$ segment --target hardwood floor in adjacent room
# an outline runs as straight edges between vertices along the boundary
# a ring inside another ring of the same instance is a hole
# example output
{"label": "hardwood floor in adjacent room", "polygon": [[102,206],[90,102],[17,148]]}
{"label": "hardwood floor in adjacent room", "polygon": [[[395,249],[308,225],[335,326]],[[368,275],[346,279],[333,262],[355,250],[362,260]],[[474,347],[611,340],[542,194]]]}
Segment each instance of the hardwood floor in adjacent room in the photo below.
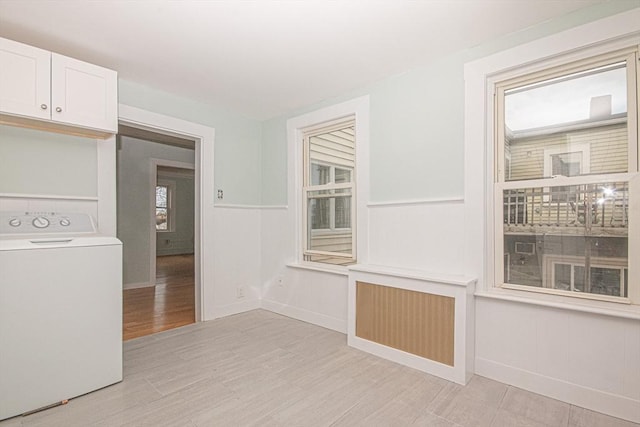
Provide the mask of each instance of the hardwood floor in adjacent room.
{"label": "hardwood floor in adjacent room", "polygon": [[178,255],[158,257],[156,263],[156,287],[151,287],[125,290],[123,294],[123,341],[194,323],[195,316],[194,285],[194,255]]}

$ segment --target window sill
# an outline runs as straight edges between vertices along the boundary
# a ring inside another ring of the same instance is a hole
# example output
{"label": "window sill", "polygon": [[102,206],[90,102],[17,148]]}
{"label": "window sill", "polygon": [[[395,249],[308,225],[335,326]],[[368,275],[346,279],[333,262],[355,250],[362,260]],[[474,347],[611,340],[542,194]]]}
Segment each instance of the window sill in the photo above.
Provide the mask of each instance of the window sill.
{"label": "window sill", "polygon": [[344,276],[348,276],[348,267],[340,266],[336,266],[324,265],[319,263],[303,262],[288,263],[286,267],[298,269],[315,271]]}
{"label": "window sill", "polygon": [[475,291],[475,297],[483,298],[494,299],[561,309],[627,319],[640,320],[640,306],[620,303],[602,301],[586,300],[577,301],[573,298],[569,297],[553,295],[537,294],[532,292],[502,289],[493,289],[489,291]]}

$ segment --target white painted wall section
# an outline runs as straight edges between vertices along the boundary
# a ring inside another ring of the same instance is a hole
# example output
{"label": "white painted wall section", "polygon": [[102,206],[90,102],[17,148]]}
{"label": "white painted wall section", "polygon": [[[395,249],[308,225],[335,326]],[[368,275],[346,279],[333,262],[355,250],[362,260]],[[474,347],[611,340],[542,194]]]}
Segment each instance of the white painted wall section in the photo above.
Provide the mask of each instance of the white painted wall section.
{"label": "white painted wall section", "polygon": [[388,265],[404,268],[410,268],[437,273],[450,274],[461,274],[463,270],[462,256],[464,249],[464,205],[462,200],[449,200],[445,201],[427,201],[417,204],[374,205],[369,207],[369,255],[371,264]]}
{"label": "white painted wall section", "polygon": [[260,210],[252,208],[207,207],[213,209],[213,221],[207,237],[212,240],[212,250],[207,257],[202,260],[204,265],[212,267],[214,286],[204,283],[212,291],[206,295],[204,302],[206,308],[205,319],[212,319],[243,312],[260,307],[261,286],[260,271],[261,247],[260,243],[261,227]]}

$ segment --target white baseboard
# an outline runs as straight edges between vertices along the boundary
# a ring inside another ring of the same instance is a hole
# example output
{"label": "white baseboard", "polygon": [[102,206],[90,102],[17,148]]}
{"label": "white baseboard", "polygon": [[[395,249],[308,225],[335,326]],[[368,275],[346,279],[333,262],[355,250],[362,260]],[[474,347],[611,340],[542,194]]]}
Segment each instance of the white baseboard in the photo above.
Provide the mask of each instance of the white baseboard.
{"label": "white baseboard", "polygon": [[126,290],[131,289],[135,289],[148,287],[152,287],[156,286],[152,283],[148,282],[141,282],[137,283],[129,283],[123,284],[123,289]]}
{"label": "white baseboard", "polygon": [[640,423],[640,401],[560,380],[485,359],[476,358],[475,365],[476,374],[536,393],[578,406],[637,423]]}
{"label": "white baseboard", "polygon": [[261,304],[259,299],[251,299],[249,300],[241,301],[231,304],[223,306],[215,306],[213,309],[213,319],[205,319],[208,320],[224,317],[245,312],[261,308]]}
{"label": "white baseboard", "polygon": [[345,334],[347,333],[347,323],[346,319],[340,319],[295,307],[271,300],[261,299],[261,307],[266,310],[299,320],[339,332]]}

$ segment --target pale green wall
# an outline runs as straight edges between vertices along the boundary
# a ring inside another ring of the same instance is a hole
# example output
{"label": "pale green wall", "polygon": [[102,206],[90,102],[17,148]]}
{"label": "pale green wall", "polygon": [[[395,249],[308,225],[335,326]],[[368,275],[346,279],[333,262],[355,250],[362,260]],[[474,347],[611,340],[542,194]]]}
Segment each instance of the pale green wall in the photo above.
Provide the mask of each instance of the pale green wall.
{"label": "pale green wall", "polygon": [[214,167],[215,189],[224,189],[224,199],[222,204],[260,205],[261,151],[261,126],[259,121],[246,118],[227,109],[202,103],[163,92],[139,84],[120,79],[119,84],[119,102],[131,106],[201,124],[215,128]]}
{"label": "pale green wall", "polygon": [[288,176],[287,155],[287,138],[286,121],[278,120],[263,121],[262,130],[262,205],[278,205],[282,206],[287,204],[287,180]]}
{"label": "pale green wall", "polygon": [[57,195],[77,197],[97,197],[97,141],[94,139],[10,126],[0,125],[0,193],[9,193],[41,195]]}
{"label": "pale green wall", "polygon": [[364,88],[324,102],[295,111],[287,115],[263,122],[262,201],[264,205],[287,205],[286,164],[287,152],[286,123],[287,119],[322,107],[367,94],[370,98],[371,117],[370,160],[370,202],[434,199],[448,197],[463,197],[464,81],[464,64],[469,61],[582,24],[640,6],[640,0],[619,0],[601,4],[575,12],[560,19],[553,20],[434,61],[430,64],[384,80],[368,88]]}
{"label": "pale green wall", "polygon": [[150,273],[149,268],[151,256],[151,237],[150,233],[154,217],[149,214],[150,206],[150,197],[155,191],[151,183],[152,166],[151,162],[152,158],[176,161],[194,164],[194,151],[189,149],[151,142],[123,136],[118,140],[117,149],[117,236],[123,243],[123,284],[145,284],[150,282]]}

